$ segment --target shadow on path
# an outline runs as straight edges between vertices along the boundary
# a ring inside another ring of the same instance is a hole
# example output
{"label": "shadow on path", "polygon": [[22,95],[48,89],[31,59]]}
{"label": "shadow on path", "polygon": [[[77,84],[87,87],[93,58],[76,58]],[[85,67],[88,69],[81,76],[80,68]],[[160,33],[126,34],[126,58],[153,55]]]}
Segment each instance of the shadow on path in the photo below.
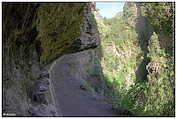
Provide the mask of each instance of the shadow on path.
{"label": "shadow on path", "polygon": [[82,80],[77,70],[72,70],[70,65],[74,63],[72,61],[76,58],[75,56],[71,54],[71,55],[64,56],[59,59],[52,68],[50,73],[56,96],[56,100],[58,104],[59,104],[57,108],[60,109],[63,116],[119,116],[113,112],[112,112],[111,107],[112,106],[105,103],[103,97],[95,93],[93,93],[89,91],[80,89],[81,81]]}

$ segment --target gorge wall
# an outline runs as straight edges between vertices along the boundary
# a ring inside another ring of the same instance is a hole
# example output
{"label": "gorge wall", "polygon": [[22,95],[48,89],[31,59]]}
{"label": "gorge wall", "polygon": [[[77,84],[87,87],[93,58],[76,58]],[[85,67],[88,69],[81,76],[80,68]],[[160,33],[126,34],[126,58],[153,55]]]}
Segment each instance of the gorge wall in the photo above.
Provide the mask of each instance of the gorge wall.
{"label": "gorge wall", "polygon": [[62,116],[58,112],[55,106],[55,99],[53,95],[54,91],[51,89],[51,82],[47,73],[45,72],[47,71],[46,66],[51,63],[56,59],[61,56],[67,54],[85,50],[96,47],[100,44],[97,28],[91,10],[90,3],[23,3],[3,3],[3,116],[9,116],[5,114],[13,114],[10,116]]}
{"label": "gorge wall", "polygon": [[[100,94],[111,106],[113,111],[117,114],[141,116],[174,116],[175,112],[175,107],[174,62],[174,40],[173,36],[174,8],[174,3],[141,3],[127,2],[124,6],[123,12],[110,19],[103,18],[97,11],[92,11],[93,4],[89,3],[4,3],[2,4],[3,10],[3,93],[3,116],[10,116],[6,114],[12,114],[12,116],[63,116],[60,107],[60,100],[56,98],[56,95],[61,98],[66,97],[64,91],[59,89],[63,89],[73,93],[67,97],[73,98],[74,94],[70,88],[69,82],[73,86],[77,85],[76,90],[88,90],[94,94]],[[79,98],[80,102],[75,101],[76,105],[84,101]],[[66,100],[73,102],[70,98]],[[63,99],[66,105],[69,104]],[[108,115],[115,115],[109,112]],[[60,97],[60,92],[63,95]],[[103,113],[101,109],[100,114]]]}
{"label": "gorge wall", "polygon": [[117,16],[113,18],[108,19],[104,18],[100,18],[99,13],[95,13],[100,34],[101,40],[101,49],[102,55],[101,60],[101,64],[104,77],[106,83],[104,96],[105,95],[109,103],[113,105],[113,109],[118,112],[123,109],[128,110],[134,115],[139,116],[174,116],[174,108],[175,110],[174,101],[174,93],[175,89],[174,76],[174,11],[174,3],[158,2],[151,3],[135,2],[126,2],[123,9],[123,15]]}

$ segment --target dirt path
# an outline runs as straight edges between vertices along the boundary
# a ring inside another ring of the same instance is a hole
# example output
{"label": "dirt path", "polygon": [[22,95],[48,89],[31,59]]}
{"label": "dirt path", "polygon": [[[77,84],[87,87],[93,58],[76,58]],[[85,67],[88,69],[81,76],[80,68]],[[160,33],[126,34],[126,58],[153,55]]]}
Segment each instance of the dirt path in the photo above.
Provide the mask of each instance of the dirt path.
{"label": "dirt path", "polygon": [[91,92],[83,90],[79,88],[81,83],[80,84],[81,79],[80,79],[73,74],[72,75],[71,70],[68,64],[64,62],[56,62],[51,68],[50,74],[53,85],[54,86],[55,94],[57,101],[57,108],[59,111],[60,114],[61,112],[63,116],[119,116],[113,112],[112,113],[111,106],[105,103],[101,97],[97,95],[93,95]]}

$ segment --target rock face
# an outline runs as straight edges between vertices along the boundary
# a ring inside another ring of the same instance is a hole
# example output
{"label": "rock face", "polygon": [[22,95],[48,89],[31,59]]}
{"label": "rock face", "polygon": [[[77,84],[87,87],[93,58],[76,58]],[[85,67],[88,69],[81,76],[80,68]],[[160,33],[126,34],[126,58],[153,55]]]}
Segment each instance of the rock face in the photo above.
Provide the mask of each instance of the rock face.
{"label": "rock face", "polygon": [[90,8],[90,3],[24,3],[26,4],[18,3],[3,3],[3,116],[13,115],[14,116],[60,116],[61,114],[57,113],[55,105],[55,99],[53,95],[52,85],[50,81],[50,77],[48,73],[43,70],[47,63],[51,63],[53,61],[57,58],[65,54],[81,51],[88,49],[97,47],[99,44],[99,39],[96,24]]}
{"label": "rock face", "polygon": [[[84,10],[84,19],[83,17],[84,22],[81,27],[81,33],[80,35],[75,42],[71,47],[75,50],[77,51],[81,51],[83,50],[97,47],[100,43],[99,36],[99,32],[98,34],[96,22],[94,19],[94,16],[92,12],[87,10]],[[78,44],[80,45],[77,45]]]}
{"label": "rock face", "polygon": [[125,4],[124,9],[124,13],[123,17],[127,23],[135,29],[138,35],[138,42],[143,53],[143,60],[138,68],[136,72],[136,77],[138,77],[145,80],[147,79],[147,73],[146,66],[149,62],[150,59],[147,57],[148,49],[148,45],[149,39],[150,39],[153,32],[153,29],[151,25],[145,16],[143,16],[142,3],[133,3],[129,2]]}

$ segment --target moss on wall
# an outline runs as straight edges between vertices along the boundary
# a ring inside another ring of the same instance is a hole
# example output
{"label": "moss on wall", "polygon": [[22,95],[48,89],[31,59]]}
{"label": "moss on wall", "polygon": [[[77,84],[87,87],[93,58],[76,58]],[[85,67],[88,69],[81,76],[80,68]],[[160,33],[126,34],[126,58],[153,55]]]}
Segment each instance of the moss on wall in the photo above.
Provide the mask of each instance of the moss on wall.
{"label": "moss on wall", "polygon": [[[173,21],[172,14],[168,11],[175,11],[172,7],[172,3],[131,3],[127,2],[124,7],[124,15],[123,19],[118,19],[114,18],[110,19],[104,19],[104,22],[97,21],[99,29],[101,33],[102,43],[102,52],[103,54],[101,62],[104,76],[106,81],[105,94],[109,103],[113,105],[113,108],[122,109],[126,109],[130,111],[132,115],[137,116],[175,116],[175,98],[174,61],[174,57],[169,54],[168,52],[173,50],[172,44],[173,46],[172,38],[166,38],[173,35],[172,21]],[[147,4],[147,11],[143,10],[142,8],[144,4]],[[168,33],[164,33],[167,29]],[[168,48],[167,52],[164,51]],[[169,23],[168,20],[171,20]]]}
{"label": "moss on wall", "polygon": [[40,60],[45,64],[50,62],[56,58],[64,54],[72,52],[69,48],[70,48],[76,38],[79,37],[81,31],[80,29],[83,22],[84,12],[85,3],[44,3],[46,4],[41,4],[38,11],[38,20],[37,29],[39,33],[38,38],[41,42],[42,54]]}
{"label": "moss on wall", "polygon": [[[77,52],[81,45],[81,38],[80,40],[81,33],[85,32],[85,24],[90,24],[89,20],[93,17],[87,15],[92,12],[90,11],[88,3],[6,3],[4,2],[2,6],[3,20],[3,71],[3,113],[4,113],[10,110],[15,113],[18,113],[18,115],[23,116],[28,114],[28,106],[32,103],[28,101],[29,91],[33,85],[38,79],[38,75],[40,74],[43,67],[46,67],[43,65],[50,63],[57,58],[68,53],[72,53]],[[88,36],[90,41],[96,40],[89,38],[93,35],[94,38],[94,34],[90,34],[90,37]],[[47,100],[51,100],[52,96],[47,96]],[[93,24],[90,29],[96,29]],[[89,46],[84,49],[83,50],[92,46]],[[92,44],[92,42],[88,42]]]}

